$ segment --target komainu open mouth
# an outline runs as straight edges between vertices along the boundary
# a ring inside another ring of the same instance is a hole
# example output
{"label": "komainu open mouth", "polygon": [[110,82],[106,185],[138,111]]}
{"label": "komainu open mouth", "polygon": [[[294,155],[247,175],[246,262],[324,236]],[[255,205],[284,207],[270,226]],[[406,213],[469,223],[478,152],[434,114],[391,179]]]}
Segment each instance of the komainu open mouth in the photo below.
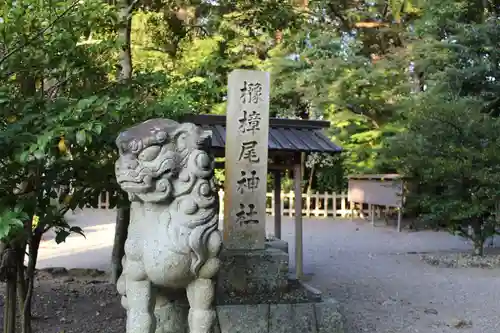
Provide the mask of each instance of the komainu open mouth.
{"label": "komainu open mouth", "polygon": [[136,182],[127,180],[123,180],[118,182],[121,187],[124,191],[136,193],[144,193],[148,191],[151,187],[151,186],[146,184],[142,182]]}

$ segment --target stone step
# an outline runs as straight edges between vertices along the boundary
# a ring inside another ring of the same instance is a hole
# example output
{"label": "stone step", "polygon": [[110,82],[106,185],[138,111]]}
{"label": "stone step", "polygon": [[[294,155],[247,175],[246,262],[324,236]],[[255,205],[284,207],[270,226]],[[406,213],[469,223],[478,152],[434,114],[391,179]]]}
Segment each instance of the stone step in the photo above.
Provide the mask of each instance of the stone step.
{"label": "stone step", "polygon": [[217,305],[218,325],[215,330],[215,333],[345,333],[346,331],[344,318],[340,311],[340,307],[338,302],[331,298],[315,303],[275,304],[233,305]]}

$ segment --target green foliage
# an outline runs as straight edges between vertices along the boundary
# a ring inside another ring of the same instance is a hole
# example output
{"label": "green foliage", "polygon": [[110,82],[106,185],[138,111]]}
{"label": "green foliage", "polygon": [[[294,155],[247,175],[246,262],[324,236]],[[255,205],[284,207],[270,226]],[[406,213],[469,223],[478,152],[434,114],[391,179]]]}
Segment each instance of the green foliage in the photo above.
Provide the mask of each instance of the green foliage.
{"label": "green foliage", "polygon": [[39,246],[43,234],[49,230],[54,230],[56,243],[65,242],[68,236],[75,233],[84,236],[82,228],[68,224],[64,217],[68,210],[88,206],[97,207],[97,196],[103,192],[110,192],[111,207],[122,205],[127,198],[115,183],[114,166],[117,155],[115,141],[117,134],[125,128],[152,117],[176,118],[185,112],[194,112],[198,102],[198,97],[175,85],[178,78],[144,61],[130,81],[116,82],[116,66],[121,45],[117,38],[117,9],[99,0],[69,2],[31,1],[2,3],[0,13],[0,152],[0,241],[20,253],[29,253],[28,276],[32,280]]}
{"label": "green foliage", "polygon": [[[442,9],[426,16],[419,31],[426,32],[426,38],[413,44],[415,67],[423,82],[423,91],[416,93],[400,104],[405,111],[403,125],[405,130],[393,138],[388,144],[385,157],[394,163],[399,172],[410,178],[414,184],[414,189],[408,195],[409,205],[418,206],[422,218],[445,225],[453,232],[472,240],[477,254],[482,254],[484,240],[496,233],[499,223],[496,213],[500,190],[498,147],[499,143],[498,132],[500,128],[499,111],[499,57],[498,44],[500,32],[493,12],[490,18],[482,15],[471,21],[471,7],[465,2],[449,3]],[[461,12],[454,12],[455,6],[461,6]],[[469,233],[469,225],[474,232]]]}
{"label": "green foliage", "polygon": [[[39,218],[38,229],[42,233],[50,225],[61,226],[61,212],[52,205],[51,199],[56,196],[57,186],[67,184],[68,168],[72,158],[59,152],[57,146],[60,136],[72,137],[81,144],[85,142],[86,136],[78,122],[81,116],[97,98],[86,98],[91,92],[105,87],[108,64],[102,59],[110,55],[108,43],[84,44],[91,29],[97,34],[108,35],[113,22],[110,7],[98,1],[75,2],[70,4],[63,2],[51,4],[43,1],[5,2],[0,9],[0,16],[4,20],[0,26],[0,34],[5,50],[0,57],[0,74],[2,81],[0,88],[1,102],[0,125],[0,161],[2,165],[0,206],[5,217],[22,206],[23,224],[30,223],[33,215]],[[98,12],[111,15],[100,16]],[[5,232],[4,237],[11,235]]]}
{"label": "green foliage", "polygon": [[[337,176],[353,173],[399,172],[411,178],[414,186],[409,194],[408,208],[415,204],[423,218],[447,225],[449,229],[473,240],[477,251],[481,250],[485,238],[495,233],[497,223],[494,211],[498,200],[497,159],[494,152],[497,145],[498,121],[500,102],[498,48],[500,33],[498,22],[499,9],[494,1],[398,1],[335,2],[311,1],[309,15],[316,18],[303,25],[303,32],[286,35],[283,43],[271,51],[272,57],[265,63],[272,72],[272,113],[281,116],[328,120],[333,124],[329,134],[344,148],[342,168],[327,159],[310,156],[308,166],[316,178],[315,188],[337,188]],[[468,226],[474,230],[469,235]]]}
{"label": "green foliage", "polygon": [[301,37],[299,47],[294,43],[287,45],[279,52],[283,55],[295,52],[295,59],[277,57],[272,65],[273,73],[273,105],[277,114],[329,120],[332,125],[330,132],[332,138],[341,145],[346,152],[343,159],[348,173],[373,171],[376,167],[378,152],[385,138],[393,135],[399,128],[393,124],[400,118],[399,102],[410,92],[411,87],[404,57],[398,52],[387,55],[381,60],[374,63],[363,54],[363,46],[359,42],[341,37],[336,33],[317,27],[306,35]]}
{"label": "green foliage", "polygon": [[[495,214],[495,208],[500,196],[500,161],[497,152],[500,142],[498,136],[500,121],[480,112],[481,101],[458,97],[453,94],[433,94],[429,93],[413,101],[413,109],[407,115],[407,130],[392,140],[389,151],[399,171],[417,184],[416,190],[409,193],[408,200],[410,204],[418,204],[424,220],[439,223],[446,223],[450,230],[466,237],[470,237],[481,246],[487,237],[493,235],[498,224]],[[474,234],[469,236],[468,229],[469,224],[474,228]]]}
{"label": "green foliage", "polygon": [[[118,51],[114,26],[116,21],[115,9],[100,1],[88,1],[72,4],[34,1],[31,5],[21,10],[13,2],[2,5],[0,15],[4,21],[0,26],[3,45],[9,50],[19,50],[5,54],[0,58],[1,74],[4,80],[0,87],[1,104],[0,125],[0,162],[5,173],[0,176],[1,192],[0,202],[7,211],[21,202],[28,216],[39,215],[40,227],[58,225],[59,216],[53,214],[53,199],[59,187],[71,185],[72,191],[64,206],[58,209],[62,212],[89,204],[94,205],[93,198],[103,190],[109,190],[114,194],[112,203],[117,204],[121,193],[114,182],[114,162],[116,155],[114,141],[118,132],[128,126],[151,117],[165,116],[174,118],[183,113],[193,111],[195,103],[185,91],[169,87],[174,79],[163,72],[148,70],[147,66],[136,74],[131,82],[120,84],[113,80]],[[16,196],[13,192],[21,184],[27,184]]]}
{"label": "green foliage", "polygon": [[6,239],[10,237],[22,230],[24,226],[24,221],[30,218],[20,208],[15,206],[13,210],[2,210],[2,214],[0,216],[0,239]]}
{"label": "green foliage", "polygon": [[339,154],[332,156],[324,154],[311,154],[306,161],[305,165],[312,171],[315,170],[313,182],[311,187],[320,192],[325,192],[332,193],[330,192],[342,193],[347,189],[346,165],[343,160],[343,155]]}
{"label": "green foliage", "polygon": [[[290,31],[299,29],[304,16],[288,1],[278,0],[263,0],[265,1],[211,2],[188,1],[180,5],[175,2],[165,1],[152,7],[146,6],[147,10],[140,12],[134,16],[133,37],[134,62],[136,68],[167,68],[172,79],[170,88],[177,93],[192,97],[193,103],[192,107],[199,112],[221,114],[225,113],[225,98],[228,72],[236,68],[262,68],[275,45],[274,40],[276,30]],[[156,8],[151,12],[149,8]]]}

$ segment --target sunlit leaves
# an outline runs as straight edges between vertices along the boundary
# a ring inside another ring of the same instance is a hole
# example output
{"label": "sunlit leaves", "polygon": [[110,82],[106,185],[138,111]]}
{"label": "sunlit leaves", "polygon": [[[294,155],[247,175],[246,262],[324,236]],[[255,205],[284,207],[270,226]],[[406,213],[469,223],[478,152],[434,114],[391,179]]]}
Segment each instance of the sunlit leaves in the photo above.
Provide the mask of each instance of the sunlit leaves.
{"label": "sunlit leaves", "polygon": [[[10,236],[14,226],[30,222],[29,216],[38,216],[35,228],[37,234],[56,227],[58,241],[62,241],[72,232],[82,233],[80,229],[67,225],[63,217],[67,210],[96,204],[97,195],[105,190],[110,192],[112,205],[120,204],[121,193],[114,179],[114,164],[116,157],[115,137],[123,128],[152,117],[172,117],[193,110],[192,99],[182,91],[169,88],[170,79],[164,71],[139,71],[126,86],[114,81],[118,50],[116,40],[116,9],[99,0],[80,1],[74,6],[71,2],[37,1],[22,1],[22,5],[4,1],[0,8],[0,45],[8,47],[9,55],[0,47],[0,139],[0,213],[3,217],[0,226],[3,236]],[[22,203],[22,218],[12,213]],[[70,186],[70,193],[56,194],[61,189]]]}
{"label": "sunlit leaves", "polygon": [[[440,2],[428,1],[429,9],[423,19],[417,26],[417,30],[424,38],[414,43],[412,49],[417,72],[425,82],[426,91],[416,94],[404,104],[405,116],[404,129],[391,140],[385,153],[400,172],[410,177],[415,187],[408,194],[408,208],[417,208],[424,219],[446,225],[453,232],[472,239],[479,250],[486,238],[495,233],[499,223],[494,214],[500,193],[500,160],[497,153],[500,143],[498,133],[500,129],[498,96],[500,92],[500,66],[498,62],[500,55],[497,45],[500,38],[496,13],[483,9],[478,11],[484,3],[473,3],[478,8],[471,8],[471,2]],[[467,231],[470,224],[475,231],[471,234]]]}
{"label": "sunlit leaves", "polygon": [[0,206],[0,240],[4,241],[17,232],[23,230],[24,223],[29,217],[18,205],[11,210],[2,210]]}

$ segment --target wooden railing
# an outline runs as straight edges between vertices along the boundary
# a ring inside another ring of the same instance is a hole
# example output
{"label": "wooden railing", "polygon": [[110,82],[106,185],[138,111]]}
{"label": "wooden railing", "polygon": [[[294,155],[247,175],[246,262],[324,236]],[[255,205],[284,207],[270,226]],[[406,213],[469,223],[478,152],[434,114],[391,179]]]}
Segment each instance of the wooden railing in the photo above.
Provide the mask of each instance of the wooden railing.
{"label": "wooden railing", "polygon": [[[347,193],[322,193],[317,192],[313,193],[302,193],[302,215],[308,217],[315,217],[320,218],[333,217],[342,218],[351,217],[351,212],[356,216],[366,217],[369,212],[371,207],[369,205],[361,206],[348,201],[348,197]],[[295,196],[293,191],[287,192],[281,192],[280,209],[283,216],[295,216]],[[266,210],[267,214],[273,216],[275,211],[275,207],[274,192],[268,192]],[[224,207],[224,190],[219,190],[220,209],[222,214]],[[381,207],[375,207],[375,213],[377,217],[383,216]]]}
{"label": "wooden railing", "polygon": [[[371,209],[370,205],[363,205],[363,208],[358,204],[354,204],[348,201],[347,193],[320,193],[316,192],[314,193],[302,194],[302,215],[307,217],[328,218],[326,217],[344,218],[351,217],[351,212],[353,212],[355,217],[366,217]],[[295,211],[294,207],[295,196],[293,191],[281,193],[281,211],[283,216],[295,216]],[[274,193],[270,191],[267,195],[267,204],[266,210],[268,215],[274,215],[275,208]],[[109,209],[109,194],[103,193],[99,198],[99,209]],[[223,215],[224,203],[224,192],[221,188],[219,192],[220,208],[220,214]],[[384,210],[389,209],[386,207],[375,207],[375,216],[379,217],[383,216]]]}

